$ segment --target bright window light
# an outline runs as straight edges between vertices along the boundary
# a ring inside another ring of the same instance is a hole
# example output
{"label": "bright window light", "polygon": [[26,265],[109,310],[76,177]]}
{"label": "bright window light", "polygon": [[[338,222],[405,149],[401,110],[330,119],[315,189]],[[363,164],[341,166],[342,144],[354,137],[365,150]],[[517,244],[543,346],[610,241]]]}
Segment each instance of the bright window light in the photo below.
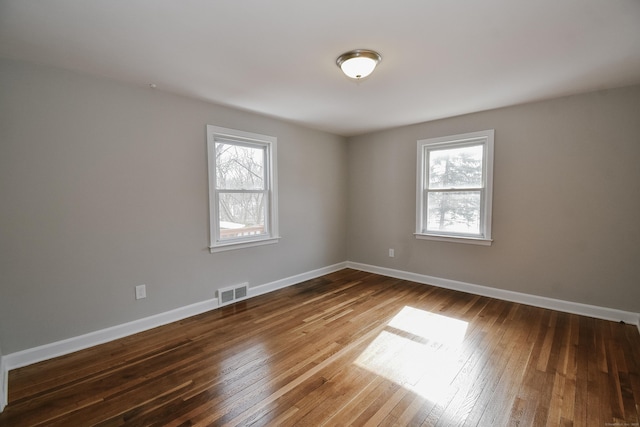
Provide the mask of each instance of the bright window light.
{"label": "bright window light", "polygon": [[385,378],[433,402],[439,402],[450,394],[451,383],[463,362],[459,358],[462,343],[469,323],[407,306],[405,306],[388,324],[385,328],[355,361],[356,365]]}

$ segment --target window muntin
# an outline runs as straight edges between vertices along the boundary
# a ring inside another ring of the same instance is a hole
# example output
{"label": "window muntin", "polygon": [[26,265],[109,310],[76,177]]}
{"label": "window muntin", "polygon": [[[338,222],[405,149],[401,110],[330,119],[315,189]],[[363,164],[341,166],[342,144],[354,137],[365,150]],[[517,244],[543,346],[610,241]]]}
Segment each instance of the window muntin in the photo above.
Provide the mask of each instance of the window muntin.
{"label": "window muntin", "polygon": [[278,238],[277,231],[275,172],[275,162],[276,138],[272,137],[213,126],[207,126],[208,140],[210,183],[210,211],[211,243],[210,248],[212,252],[276,242]]}
{"label": "window muntin", "polygon": [[416,229],[416,237],[435,240],[461,241],[479,244],[490,244],[491,240],[492,161],[493,157],[493,130],[418,141],[418,175]]}

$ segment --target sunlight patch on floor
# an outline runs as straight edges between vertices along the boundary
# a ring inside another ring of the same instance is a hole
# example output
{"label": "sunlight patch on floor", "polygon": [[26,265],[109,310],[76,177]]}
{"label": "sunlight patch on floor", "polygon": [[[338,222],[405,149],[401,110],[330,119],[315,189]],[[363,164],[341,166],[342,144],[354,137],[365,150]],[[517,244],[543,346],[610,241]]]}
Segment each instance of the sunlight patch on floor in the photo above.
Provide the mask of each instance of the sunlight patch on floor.
{"label": "sunlight patch on floor", "polygon": [[450,394],[450,385],[460,368],[459,358],[461,345],[464,339],[468,323],[463,321],[407,306],[405,306],[388,324],[387,326],[355,361],[356,365],[382,376],[408,389],[433,402],[438,402]]}

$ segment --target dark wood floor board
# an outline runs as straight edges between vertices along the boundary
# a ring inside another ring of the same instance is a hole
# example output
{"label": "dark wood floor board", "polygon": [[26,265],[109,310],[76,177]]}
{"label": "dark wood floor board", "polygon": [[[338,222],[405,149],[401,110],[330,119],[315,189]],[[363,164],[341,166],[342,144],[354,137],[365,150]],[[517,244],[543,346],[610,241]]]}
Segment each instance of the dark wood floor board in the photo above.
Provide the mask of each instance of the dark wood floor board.
{"label": "dark wood floor board", "polygon": [[401,398],[398,399],[391,410],[387,412],[385,417],[380,421],[380,426],[389,426],[406,425],[406,422],[402,423],[402,416],[419,397],[415,394],[404,388],[400,390],[403,392]]}
{"label": "dark wood floor board", "polygon": [[294,406],[290,406],[280,405],[278,401],[272,404],[273,408],[265,408],[262,413],[255,414],[255,420],[249,419],[247,425],[255,427],[282,426],[286,424],[289,419],[298,411],[298,408]]}
{"label": "dark wood floor board", "polygon": [[[490,372],[498,373],[494,370],[485,370],[487,363],[496,362],[499,357],[504,357],[506,353],[504,349],[499,352],[489,344],[505,334],[508,322],[504,321],[501,325],[495,325],[495,321],[490,323],[494,326],[491,334],[487,333],[485,328],[471,328],[464,341],[459,353],[460,368],[451,383],[451,387],[455,388],[456,392],[449,404],[447,410],[448,417],[447,422],[452,425],[462,425],[470,414],[484,388],[483,370],[486,374]],[[511,309],[507,318],[514,320],[515,310]],[[492,300],[486,299],[482,307],[484,308]],[[489,318],[494,321],[498,319],[498,316]],[[496,350],[496,354],[490,354],[492,350]],[[518,305],[512,305],[517,309]]]}
{"label": "dark wood floor board", "polygon": [[545,374],[543,378],[545,382],[538,391],[537,404],[535,410],[534,423],[541,425],[559,423],[562,417],[562,407],[563,399],[573,399],[570,388],[565,392],[566,376],[566,359],[568,351],[567,343],[571,335],[571,329],[570,314],[552,312],[552,322],[546,332],[547,337],[552,336],[549,352],[546,356],[546,363],[537,365],[536,369]]}
{"label": "dark wood floor board", "polygon": [[10,372],[10,380],[20,385],[11,390],[11,400],[17,402],[26,397],[30,398],[41,393],[48,393],[63,384],[73,385],[118,369],[125,366],[143,362],[149,358],[182,344],[187,344],[187,340],[173,340],[170,344],[163,340],[162,342],[146,343],[138,343],[134,349],[126,352],[117,352],[125,345],[116,343],[93,348],[34,365],[29,366],[29,369],[17,369]]}
{"label": "dark wood floor board", "polygon": [[[631,325],[626,325],[624,339],[622,336],[618,344],[623,354],[627,365],[628,377],[628,383],[630,386],[630,390],[629,394],[633,395],[633,399],[636,407],[637,417],[640,421],[640,398],[640,334],[636,334],[635,326]],[[632,407],[635,405],[629,405]]]}
{"label": "dark wood floor board", "polygon": [[[369,392],[362,404],[364,410],[360,411],[359,415],[350,422],[350,425],[363,426],[377,414],[379,408],[391,399],[397,391],[401,390],[401,385],[387,380],[381,381],[381,382]],[[336,424],[340,422],[340,420],[335,420]]]}
{"label": "dark wood floor board", "polygon": [[318,426],[334,426],[338,424],[347,425],[353,425],[354,420],[358,418],[368,407],[372,398],[376,396],[375,391],[383,384],[387,382],[382,376],[370,375],[366,377],[365,384],[343,400],[339,409],[330,417],[326,417]]}
{"label": "dark wood floor board", "polygon": [[415,393],[413,400],[411,402],[397,418],[393,426],[419,426],[432,410],[435,405],[435,403]]}
{"label": "dark wood floor board", "polygon": [[524,415],[525,419],[533,418],[533,425],[540,426],[548,425],[549,412],[552,405],[553,393],[556,386],[561,387],[564,383],[560,380],[556,381],[557,362],[559,353],[558,348],[561,344],[563,319],[567,316],[556,312],[551,312],[547,328],[543,329],[544,337],[544,341],[534,370],[532,365],[529,369],[534,372],[531,381],[524,380],[523,382],[532,384],[529,388],[528,393],[529,397],[528,402],[533,403],[526,406],[527,410]]}
{"label": "dark wood floor board", "polygon": [[150,404],[153,404],[159,401],[163,401],[165,397],[174,398],[181,394],[190,386],[191,382],[187,381],[181,384],[176,384],[174,379],[167,377],[161,377],[143,384],[141,388],[137,390],[128,392],[113,398],[103,400],[100,404],[100,412],[96,411],[95,407],[87,406],[79,410],[75,410],[64,417],[59,417],[46,423],[47,426],[78,426],[89,425],[121,423],[120,419],[123,419],[124,415],[133,411],[139,410]]}
{"label": "dark wood floor board", "polygon": [[589,331],[585,322],[579,322],[577,327],[578,333],[578,338],[576,344],[576,349],[575,360],[576,366],[575,373],[576,389],[574,413],[574,421],[577,426],[584,425],[588,425],[589,420],[587,411],[588,403],[588,369],[589,350],[588,346],[589,336],[593,334],[593,331]]}
{"label": "dark wood floor board", "polygon": [[625,407],[623,395],[624,391],[621,381],[621,376],[626,375],[626,367],[624,363],[618,356],[618,348],[617,344],[611,335],[610,328],[605,329],[607,334],[605,342],[605,350],[607,365],[607,379],[609,383],[609,387],[612,391],[610,396],[611,400],[611,406],[614,419],[621,420],[625,420]]}
{"label": "dark wood floor board", "polygon": [[552,391],[551,396],[547,410],[547,423],[549,424],[560,425],[562,417],[562,409],[565,396],[569,399],[575,398],[571,394],[570,390],[565,389],[566,381],[565,376],[559,373],[555,373],[553,376],[553,383],[551,386]]}
{"label": "dark wood floor board", "polygon": [[[500,374],[500,370],[489,364],[492,359],[504,365],[504,369],[509,369],[509,355],[512,350],[508,349],[500,356],[490,354],[486,352],[475,354],[470,359],[468,365],[463,368],[467,375],[456,377],[454,384],[458,387],[458,391],[447,412],[451,414],[450,417],[452,423],[462,425],[468,420],[476,420],[486,412],[486,405],[490,405],[495,408],[499,403],[491,401],[495,398],[492,385],[495,381],[499,382]],[[509,400],[513,398],[511,394],[507,394],[505,398],[501,402],[504,406],[508,406]]]}
{"label": "dark wood floor board", "polygon": [[[264,406],[270,404],[272,400],[288,393],[298,393],[297,388],[308,382],[320,381],[320,386],[327,384],[327,377],[331,377],[331,370],[327,371],[333,364],[340,368],[344,365],[345,361],[351,361],[353,357],[352,353],[360,349],[374,336],[383,328],[379,325],[378,328],[370,330],[366,334],[359,337],[354,341],[348,345],[339,345],[339,350],[315,364],[295,378],[290,380],[291,381],[279,388],[277,392],[257,403],[250,409],[246,413],[252,413]],[[302,416],[306,414],[303,410],[302,412],[296,412],[295,416]],[[229,424],[234,425],[239,420],[233,419]],[[300,409],[299,405],[304,405],[304,401],[300,403],[296,403],[296,407]]]}
{"label": "dark wood floor board", "polygon": [[[206,393],[210,395],[209,404],[217,408],[217,412],[221,415],[226,411],[230,413],[231,409],[236,410],[241,406],[243,401],[249,396],[253,399],[263,399],[272,395],[263,391],[282,386],[287,386],[294,378],[299,378],[298,373],[307,371],[308,367],[313,365],[313,361],[309,358],[297,362],[292,369],[282,370],[278,377],[270,376],[271,371],[252,371],[226,382],[216,381],[215,384],[203,384],[184,398],[189,399],[195,393],[199,394]],[[214,396],[211,396],[210,391],[216,389],[221,391]],[[332,354],[335,350],[329,347],[324,350]],[[274,360],[274,366],[280,366]],[[208,414],[207,417],[211,418],[212,414]]]}
{"label": "dark wood floor board", "polygon": [[287,425],[321,425],[324,419],[333,417],[341,408],[346,396],[355,395],[357,390],[361,389],[373,381],[373,375],[360,368],[351,366],[347,360],[340,364],[344,367],[336,371],[329,368],[336,368],[338,364],[334,364],[321,371],[321,384],[316,388],[302,396],[294,389],[287,394],[287,400],[291,406],[296,406],[297,413],[288,420]]}
{"label": "dark wood floor board", "polygon": [[[484,329],[487,336],[478,349],[484,349],[482,356],[482,362],[476,366],[465,388],[466,394],[464,401],[465,413],[465,425],[478,425],[483,417],[492,417],[496,415],[495,407],[500,405],[503,398],[496,389],[514,351],[519,346],[519,355],[522,359],[519,367],[525,366],[530,354],[529,349],[532,344],[528,337],[537,331],[535,324],[528,327],[513,327],[520,323],[523,315],[513,312],[501,323],[495,322],[504,308],[499,311],[493,310],[494,316],[494,322],[488,324]],[[526,312],[528,307],[517,305],[517,309]],[[509,395],[504,399],[514,399],[514,395]],[[502,305],[495,302],[496,307],[502,307]],[[492,300],[488,306],[495,305]]]}
{"label": "dark wood floor board", "polygon": [[[629,412],[629,417],[633,419],[634,415],[637,421],[635,422],[640,422],[640,404],[637,403],[640,401],[640,375],[630,370],[629,374],[625,375],[622,385],[624,388],[623,396],[625,399],[625,414]],[[633,414],[633,413],[635,409],[635,414]]]}
{"label": "dark wood floor board", "polygon": [[[529,328],[524,327],[512,328],[513,323],[520,323],[520,316],[516,316],[512,323],[507,321],[503,325],[505,331],[501,336],[495,349],[500,353],[491,355],[497,365],[491,367],[488,371],[490,382],[483,390],[483,394],[474,407],[474,411],[468,419],[473,426],[477,418],[479,425],[505,425],[514,424],[524,417],[526,405],[530,403],[529,396],[523,393],[523,388],[526,384],[527,372],[527,367],[535,366],[536,360],[533,350],[537,342],[531,340],[531,336],[538,335],[538,331],[542,328],[542,317]],[[480,418],[475,417],[480,413]],[[523,305],[517,308],[523,309]],[[474,387],[471,385],[472,392]]]}
{"label": "dark wood floor board", "polygon": [[513,425],[582,426],[638,423],[640,400],[640,335],[634,326],[552,311],[348,269],[343,270],[119,340],[10,372],[9,404],[0,417],[0,426],[64,425],[135,426],[247,425],[260,426],[390,426]]}
{"label": "dark wood floor board", "polygon": [[444,392],[445,385],[442,386],[443,392],[434,393],[437,404],[424,422],[428,425],[462,425],[468,416],[479,395],[471,393],[477,380],[481,378],[481,372],[486,363],[492,359],[486,352],[492,347],[483,344],[488,338],[488,334],[480,328],[469,328],[472,330],[466,334],[462,345],[451,354],[451,359],[456,361],[448,365],[452,370],[453,375],[451,380],[446,386],[449,390],[448,394]]}
{"label": "dark wood floor board", "polygon": [[376,412],[366,420],[365,426],[375,427],[376,426],[392,426],[395,422],[395,417],[392,416],[392,411],[404,398],[409,392],[405,387],[399,386],[391,396],[382,401],[372,403],[373,408],[375,408]]}
{"label": "dark wood floor board", "polygon": [[634,359],[633,347],[628,340],[626,331],[631,329],[632,325],[625,325],[625,327],[614,326],[611,331],[614,340],[610,341],[607,347],[611,360],[615,362],[616,369],[611,372],[617,372],[617,376],[614,387],[620,387],[615,391],[619,391],[618,396],[620,400],[622,416],[623,419],[638,423],[640,422],[640,413],[636,405],[632,381],[632,372],[636,372],[637,367],[640,363],[640,355],[638,355],[638,359]]}
{"label": "dark wood floor board", "polygon": [[[553,424],[560,425],[562,417],[562,410],[565,398],[573,401],[574,396],[570,387],[565,390],[566,378],[566,360],[568,353],[568,348],[567,343],[571,335],[571,325],[569,316],[560,312],[556,318],[556,329],[550,351],[548,360],[543,372],[553,376],[547,379],[554,382],[548,385],[551,394],[547,393],[547,401],[543,403],[541,407],[546,411],[547,424]],[[539,409],[536,415],[539,420],[543,413]]]}
{"label": "dark wood floor board", "polygon": [[[601,389],[603,372],[601,371],[602,363],[601,358],[605,356],[600,350],[600,332],[594,319],[589,319],[585,322],[588,326],[584,329],[589,332],[588,342],[587,375],[587,417],[589,420],[596,419],[603,419],[606,415],[606,410],[605,405],[599,402],[609,402],[609,391],[607,388]],[[612,419],[610,416],[606,419]]]}
{"label": "dark wood floor board", "polygon": [[[327,394],[334,390],[331,386],[334,380],[337,384],[342,385],[343,380],[355,381],[357,377],[355,372],[351,370],[335,373],[329,373],[324,369],[319,369],[317,375],[301,377],[297,377],[300,379],[305,378],[294,388],[288,388],[288,391],[280,396],[276,400],[286,408],[295,406],[297,410],[295,414],[291,414],[293,420],[304,416],[315,407],[322,405],[327,397]],[[250,408],[244,408],[240,407],[229,413],[232,417],[228,420],[232,421],[235,417],[242,415],[246,420],[248,412],[253,412],[249,418],[264,418],[260,415],[266,411],[273,412],[272,408],[274,400],[269,396],[261,399],[261,405],[254,405]]]}

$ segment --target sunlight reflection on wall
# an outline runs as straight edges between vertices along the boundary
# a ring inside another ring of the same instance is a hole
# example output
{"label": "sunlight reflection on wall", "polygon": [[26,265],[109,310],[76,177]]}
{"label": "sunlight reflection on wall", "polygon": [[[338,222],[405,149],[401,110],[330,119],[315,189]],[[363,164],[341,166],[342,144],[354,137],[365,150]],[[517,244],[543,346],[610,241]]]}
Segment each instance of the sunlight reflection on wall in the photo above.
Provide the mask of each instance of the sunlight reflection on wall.
{"label": "sunlight reflection on wall", "polygon": [[435,403],[447,397],[450,393],[450,385],[463,362],[459,360],[461,346],[469,323],[463,321],[435,314],[411,307],[405,306],[389,323],[386,327],[356,360],[355,364],[390,380]]}

